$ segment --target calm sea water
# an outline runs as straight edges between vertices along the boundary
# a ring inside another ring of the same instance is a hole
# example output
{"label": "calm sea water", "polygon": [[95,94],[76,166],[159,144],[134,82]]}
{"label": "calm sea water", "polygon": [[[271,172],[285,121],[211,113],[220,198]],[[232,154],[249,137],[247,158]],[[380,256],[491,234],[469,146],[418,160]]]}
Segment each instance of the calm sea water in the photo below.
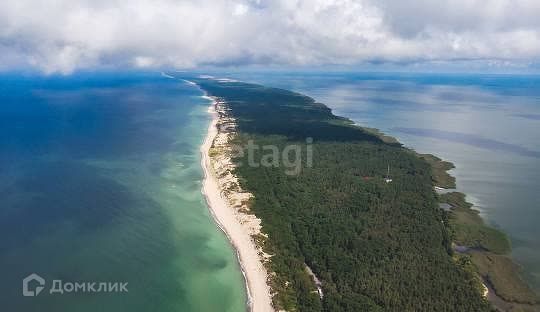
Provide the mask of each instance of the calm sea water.
{"label": "calm sea water", "polygon": [[298,91],[309,95],[331,107],[335,114],[348,117],[360,125],[378,128],[397,138],[407,146],[423,153],[432,153],[454,163],[458,167],[450,172],[457,178],[458,190],[464,192],[488,223],[505,231],[511,239],[513,247],[512,257],[524,267],[524,276],[536,290],[540,292],[540,76],[500,75],[457,75],[401,74],[308,73],[221,73],[215,75],[235,78]]}
{"label": "calm sea water", "polygon": [[[246,311],[246,299],[244,282],[232,248],[213,222],[200,190],[202,177],[199,149],[209,123],[208,102],[200,97],[202,93],[193,86],[155,74],[79,74],[74,76],[45,78],[15,75],[0,75],[0,300],[3,311]],[[54,279],[70,282],[128,282],[128,293],[78,293],[49,294]],[[22,279],[33,272],[46,279],[46,289],[36,297],[22,297]]]}

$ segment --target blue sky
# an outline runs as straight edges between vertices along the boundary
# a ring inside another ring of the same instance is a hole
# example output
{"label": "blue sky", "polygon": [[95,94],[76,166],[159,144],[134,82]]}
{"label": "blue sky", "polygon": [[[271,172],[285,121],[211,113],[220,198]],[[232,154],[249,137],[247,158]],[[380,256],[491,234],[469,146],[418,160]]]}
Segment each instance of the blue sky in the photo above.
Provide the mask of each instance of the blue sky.
{"label": "blue sky", "polygon": [[418,71],[539,72],[540,59],[540,1],[534,0],[409,0],[197,0],[57,0],[52,2],[43,0],[2,0],[0,6],[0,70],[36,69],[45,73],[69,73],[75,70],[118,67],[187,69],[207,66],[266,67],[304,67],[333,66],[337,68],[420,70]]}

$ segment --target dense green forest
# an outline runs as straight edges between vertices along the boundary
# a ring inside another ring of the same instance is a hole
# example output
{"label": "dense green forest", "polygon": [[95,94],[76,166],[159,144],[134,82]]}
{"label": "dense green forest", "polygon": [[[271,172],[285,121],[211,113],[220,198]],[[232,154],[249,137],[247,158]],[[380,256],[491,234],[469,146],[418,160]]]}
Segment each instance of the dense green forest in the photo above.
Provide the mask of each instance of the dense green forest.
{"label": "dense green forest", "polygon": [[[250,140],[260,145],[277,145],[280,151],[292,144],[301,146],[303,166],[297,175],[289,175],[282,166],[246,166],[248,155],[238,156],[235,160],[239,165],[236,171],[244,188],[255,195],[250,208],[262,220],[263,230],[269,237],[262,242],[266,251],[273,255],[270,270],[276,273],[272,286],[277,293],[273,301],[277,308],[292,311],[490,311],[490,304],[480,295],[480,283],[468,265],[453,259],[446,215],[438,206],[437,196],[434,192],[432,170],[428,162],[397,143],[384,140],[375,133],[352,125],[350,121],[333,115],[327,107],[310,98],[293,92],[250,84],[202,79],[195,80],[206,92],[227,102],[231,114],[237,121],[238,131],[237,144],[246,144]],[[324,297],[320,300],[311,277],[306,273],[306,263],[322,282]],[[312,165],[308,166],[306,137],[312,138]],[[390,165],[392,182],[383,181]],[[264,156],[264,152],[259,150],[255,155],[256,162]]]}

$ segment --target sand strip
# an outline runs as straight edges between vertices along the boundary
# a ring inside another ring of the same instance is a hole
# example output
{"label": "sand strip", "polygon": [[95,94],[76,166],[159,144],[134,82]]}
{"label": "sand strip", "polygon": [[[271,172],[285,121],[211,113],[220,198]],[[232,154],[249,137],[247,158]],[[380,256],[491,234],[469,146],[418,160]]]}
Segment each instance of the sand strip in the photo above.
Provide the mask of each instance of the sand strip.
{"label": "sand strip", "polygon": [[210,149],[218,132],[217,126],[218,120],[218,115],[215,110],[215,100],[210,104],[209,113],[212,114],[212,120],[206,137],[201,147],[201,164],[204,170],[204,178],[202,191],[206,198],[210,210],[217,224],[226,235],[236,251],[246,282],[249,301],[248,303],[250,311],[259,312],[274,311],[271,301],[271,293],[270,288],[267,283],[267,272],[261,261],[257,248],[250,234],[249,228],[241,224],[236,216],[234,211],[223,196],[216,176],[214,172],[209,154]]}

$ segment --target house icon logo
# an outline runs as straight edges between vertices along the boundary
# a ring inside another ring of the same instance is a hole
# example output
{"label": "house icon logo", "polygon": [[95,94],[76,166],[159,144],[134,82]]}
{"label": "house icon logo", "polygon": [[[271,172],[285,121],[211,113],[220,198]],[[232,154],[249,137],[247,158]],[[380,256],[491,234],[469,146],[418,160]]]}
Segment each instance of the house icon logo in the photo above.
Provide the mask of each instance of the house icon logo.
{"label": "house icon logo", "polygon": [[45,284],[45,280],[40,276],[34,273],[30,275],[23,279],[23,296],[28,297],[33,297],[39,295],[39,294],[44,288]]}

